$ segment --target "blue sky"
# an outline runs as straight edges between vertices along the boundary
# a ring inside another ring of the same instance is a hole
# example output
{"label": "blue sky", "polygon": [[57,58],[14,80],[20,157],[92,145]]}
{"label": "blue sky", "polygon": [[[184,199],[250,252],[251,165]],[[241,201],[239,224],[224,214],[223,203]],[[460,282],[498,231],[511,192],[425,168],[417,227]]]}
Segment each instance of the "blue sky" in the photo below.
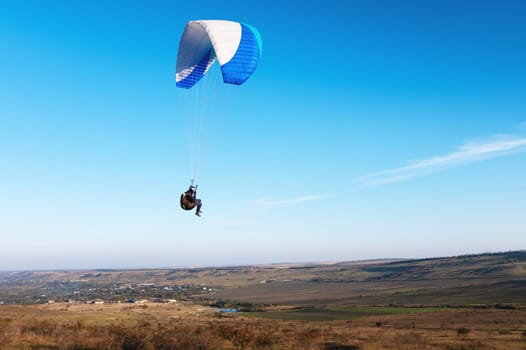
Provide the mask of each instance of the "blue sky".
{"label": "blue sky", "polygon": [[[204,1],[192,7],[173,1],[77,1],[0,1],[0,270],[23,269],[153,267],[348,260],[389,257],[428,257],[526,248],[526,30],[524,1],[258,1]],[[193,108],[175,85],[175,63],[179,38],[188,19],[232,19],[252,24],[260,30],[265,45],[259,67],[247,83],[239,87],[212,84],[213,98],[207,99],[206,126],[202,144],[199,194],[204,203],[202,219],[179,209],[178,196],[189,184],[188,114]]]}

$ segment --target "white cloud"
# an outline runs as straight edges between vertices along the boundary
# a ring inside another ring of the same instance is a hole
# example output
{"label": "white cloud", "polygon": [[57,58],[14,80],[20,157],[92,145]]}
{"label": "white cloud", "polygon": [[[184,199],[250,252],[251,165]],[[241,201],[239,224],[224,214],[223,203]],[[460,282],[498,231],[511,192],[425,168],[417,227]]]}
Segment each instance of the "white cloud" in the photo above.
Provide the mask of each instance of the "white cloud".
{"label": "white cloud", "polygon": [[366,175],[358,179],[358,184],[362,187],[376,186],[408,180],[415,177],[442,170],[447,168],[459,166],[469,163],[502,156],[514,153],[526,151],[526,138],[515,135],[497,135],[483,140],[467,142],[449,154],[440,155],[413,162],[408,165],[400,167]]}
{"label": "white cloud", "polygon": [[265,198],[257,199],[251,202],[251,206],[259,208],[264,208],[266,209],[278,207],[295,205],[307,202],[315,201],[325,199],[331,197],[331,195],[325,194],[323,195],[310,195],[298,197],[290,199],[271,199]]}

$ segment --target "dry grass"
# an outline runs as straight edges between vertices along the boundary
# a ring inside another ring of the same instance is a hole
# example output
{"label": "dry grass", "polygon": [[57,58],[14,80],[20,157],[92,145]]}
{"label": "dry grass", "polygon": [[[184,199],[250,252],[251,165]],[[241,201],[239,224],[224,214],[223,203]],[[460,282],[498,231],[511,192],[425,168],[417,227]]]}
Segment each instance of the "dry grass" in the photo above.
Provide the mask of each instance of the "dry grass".
{"label": "dry grass", "polygon": [[304,349],[377,350],[382,349],[513,350],[526,349],[526,310],[468,310],[366,317],[350,321],[316,322],[290,321],[248,318],[236,315],[218,317],[211,309],[188,303],[171,305],[163,304],[129,305],[125,304],[83,305],[58,304],[26,306],[0,306],[0,349],[84,349],[201,349]]}

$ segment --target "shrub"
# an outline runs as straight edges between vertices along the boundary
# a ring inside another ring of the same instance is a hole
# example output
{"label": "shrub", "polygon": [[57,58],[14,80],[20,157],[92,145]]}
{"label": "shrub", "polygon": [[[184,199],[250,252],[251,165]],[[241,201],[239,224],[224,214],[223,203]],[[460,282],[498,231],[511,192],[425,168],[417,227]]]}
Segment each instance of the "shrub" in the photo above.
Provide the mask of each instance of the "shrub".
{"label": "shrub", "polygon": [[458,329],[457,330],[457,334],[462,335],[468,334],[470,331],[470,329],[463,327]]}

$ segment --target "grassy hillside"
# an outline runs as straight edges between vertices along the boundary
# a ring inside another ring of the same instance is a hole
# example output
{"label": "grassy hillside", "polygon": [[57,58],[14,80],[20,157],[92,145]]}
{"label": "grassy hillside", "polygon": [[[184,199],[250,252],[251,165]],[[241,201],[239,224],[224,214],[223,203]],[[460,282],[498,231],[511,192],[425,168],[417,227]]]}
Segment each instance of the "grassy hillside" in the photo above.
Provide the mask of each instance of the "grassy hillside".
{"label": "grassy hillside", "polygon": [[[448,350],[474,349],[481,350],[521,350],[526,344],[525,310],[452,310],[444,311],[397,308],[328,308],[324,310],[294,310],[277,315],[267,314],[273,319],[250,317],[238,314],[220,317],[210,309],[186,303],[133,305],[121,304],[86,305],[62,303],[48,305],[0,305],[0,346],[1,350],[30,349],[62,350],[141,349],[231,350],[237,349],[268,350],[337,350],[419,350],[423,349]],[[300,313],[300,321],[294,313]]]}

